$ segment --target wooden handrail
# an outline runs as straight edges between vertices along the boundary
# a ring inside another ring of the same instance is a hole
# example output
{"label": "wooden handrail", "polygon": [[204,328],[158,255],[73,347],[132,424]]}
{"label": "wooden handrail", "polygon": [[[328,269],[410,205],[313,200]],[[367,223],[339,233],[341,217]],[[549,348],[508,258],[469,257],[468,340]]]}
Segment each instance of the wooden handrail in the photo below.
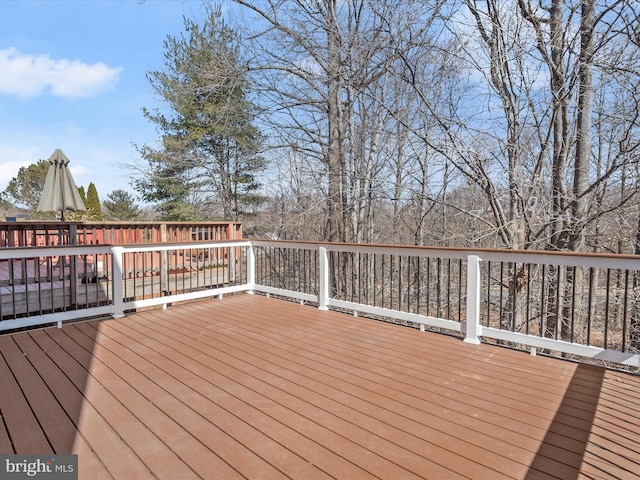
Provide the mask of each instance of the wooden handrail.
{"label": "wooden handrail", "polygon": [[238,222],[63,222],[41,221],[19,221],[15,222],[0,222],[0,247],[21,247],[67,245],[111,244],[118,245],[175,242],[186,243],[196,241],[234,240],[242,238],[242,224]]}

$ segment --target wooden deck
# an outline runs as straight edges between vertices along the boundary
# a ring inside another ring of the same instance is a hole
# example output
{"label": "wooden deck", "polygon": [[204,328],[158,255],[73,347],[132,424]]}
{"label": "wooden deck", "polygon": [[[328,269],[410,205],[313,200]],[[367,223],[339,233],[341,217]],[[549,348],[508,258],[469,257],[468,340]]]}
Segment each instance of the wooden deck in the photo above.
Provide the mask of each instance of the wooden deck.
{"label": "wooden deck", "polygon": [[81,479],[230,479],[241,478],[268,479],[406,479],[421,478],[518,479],[637,478],[640,471],[640,378],[602,368],[537,357],[493,346],[464,344],[462,340],[260,296],[244,294],[137,313],[118,320],[93,321],[0,336],[0,453],[77,453]]}

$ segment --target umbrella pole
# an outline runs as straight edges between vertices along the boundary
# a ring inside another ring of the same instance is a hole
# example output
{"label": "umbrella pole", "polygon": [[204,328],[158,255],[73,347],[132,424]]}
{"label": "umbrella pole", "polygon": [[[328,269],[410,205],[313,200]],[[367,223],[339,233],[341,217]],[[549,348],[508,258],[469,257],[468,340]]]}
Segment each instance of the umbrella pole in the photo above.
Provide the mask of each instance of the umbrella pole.
{"label": "umbrella pole", "polygon": [[[71,308],[76,309],[79,302],[78,295],[79,295],[78,286],[78,255],[70,255],[70,290]],[[68,225],[69,239],[69,244],[73,246],[77,245],[77,225]]]}

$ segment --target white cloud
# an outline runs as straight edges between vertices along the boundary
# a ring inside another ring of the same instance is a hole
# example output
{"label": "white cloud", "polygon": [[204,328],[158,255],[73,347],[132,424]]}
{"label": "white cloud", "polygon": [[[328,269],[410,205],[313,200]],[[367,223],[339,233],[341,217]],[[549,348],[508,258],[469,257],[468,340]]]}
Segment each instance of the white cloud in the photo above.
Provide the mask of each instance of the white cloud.
{"label": "white cloud", "polygon": [[89,173],[89,170],[83,165],[73,165],[69,164],[69,169],[73,177],[79,177]]}
{"label": "white cloud", "polygon": [[5,93],[17,95],[21,97],[33,97],[39,95],[48,90],[55,96],[66,97],[89,97],[110,89],[115,84],[122,69],[121,67],[110,67],[101,62],[90,65],[77,60],[60,59],[54,60],[46,55],[31,55],[23,53],[14,48],[0,49],[0,93]]}
{"label": "white cloud", "polygon": [[31,164],[37,162],[39,158],[39,147],[35,144],[39,141],[33,138],[33,143],[19,146],[15,145],[11,145],[4,142],[0,147],[0,190],[4,190],[8,182],[16,176],[21,167],[27,167]]}
{"label": "white cloud", "polygon": [[0,162],[0,185],[2,185],[4,189],[11,179],[13,179],[17,174],[20,168],[29,166],[33,162],[27,159],[20,160],[16,160],[10,161]]}

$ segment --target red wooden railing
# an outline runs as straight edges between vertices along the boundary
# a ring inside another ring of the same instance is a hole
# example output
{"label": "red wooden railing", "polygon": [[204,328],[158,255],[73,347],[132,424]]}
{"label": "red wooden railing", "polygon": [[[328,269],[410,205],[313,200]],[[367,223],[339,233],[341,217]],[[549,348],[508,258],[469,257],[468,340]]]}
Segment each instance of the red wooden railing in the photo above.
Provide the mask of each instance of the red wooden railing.
{"label": "red wooden railing", "polygon": [[64,222],[19,221],[15,222],[0,222],[0,247],[18,247],[68,245],[89,245],[108,244],[119,245],[165,243],[186,243],[200,241],[236,240],[242,238],[242,226],[240,222]]}
{"label": "red wooden railing", "polygon": [[[133,245],[178,243],[183,244],[202,242],[238,240],[242,238],[242,224],[238,222],[88,222],[10,221],[0,223],[0,247],[35,247],[89,245]],[[158,264],[160,260],[158,251],[138,252],[131,259],[125,274],[129,279],[145,274],[139,266]],[[6,269],[20,270],[23,283],[33,282],[38,274],[23,261],[16,265],[0,262],[0,287],[6,283],[5,277],[12,276],[4,273]],[[102,254],[92,258],[84,267],[87,271],[82,274],[87,277],[101,277],[105,275],[105,263]],[[52,259],[57,262],[57,258]]]}

